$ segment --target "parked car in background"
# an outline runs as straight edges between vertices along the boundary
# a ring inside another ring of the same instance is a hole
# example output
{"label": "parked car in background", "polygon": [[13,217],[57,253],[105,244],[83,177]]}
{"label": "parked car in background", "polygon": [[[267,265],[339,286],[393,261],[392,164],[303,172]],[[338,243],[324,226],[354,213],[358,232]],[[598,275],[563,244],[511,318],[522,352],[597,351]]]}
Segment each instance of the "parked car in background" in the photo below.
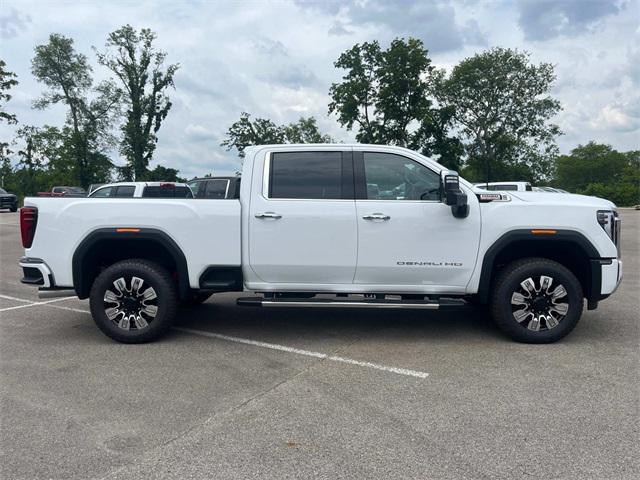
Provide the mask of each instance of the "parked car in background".
{"label": "parked car in background", "polygon": [[241,176],[228,176],[226,177],[208,177],[191,180],[188,184],[196,198],[215,199],[235,199],[239,198]]}
{"label": "parked car in background", "polygon": [[16,195],[9,193],[1,187],[0,189],[0,209],[8,209],[12,212],[17,212],[17,199]]}
{"label": "parked car in background", "polygon": [[72,186],[54,186],[50,192],[38,192],[37,195],[39,197],[86,197],[87,193],[82,187]]}
{"label": "parked car in background", "polygon": [[106,184],[97,188],[88,195],[92,198],[195,198],[188,185],[184,183],[166,182],[117,182],[119,183]]}
{"label": "parked car in background", "polygon": [[526,182],[517,181],[515,182],[488,182],[490,183],[483,182],[474,184],[475,187],[490,191],[532,191],[532,187],[530,183]]}

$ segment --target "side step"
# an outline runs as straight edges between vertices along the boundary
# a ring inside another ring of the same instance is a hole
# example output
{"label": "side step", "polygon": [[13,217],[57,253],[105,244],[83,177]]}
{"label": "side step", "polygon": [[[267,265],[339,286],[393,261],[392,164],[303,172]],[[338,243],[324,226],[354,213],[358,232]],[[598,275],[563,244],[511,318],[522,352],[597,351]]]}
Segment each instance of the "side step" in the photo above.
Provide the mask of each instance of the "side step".
{"label": "side step", "polygon": [[444,307],[465,305],[465,301],[452,299],[442,300],[438,302],[417,300],[406,301],[400,300],[370,299],[364,299],[352,300],[312,298],[307,299],[291,298],[276,298],[250,297],[237,298],[237,305],[242,306],[265,307],[315,307],[358,308],[414,309],[427,309],[434,310]]}

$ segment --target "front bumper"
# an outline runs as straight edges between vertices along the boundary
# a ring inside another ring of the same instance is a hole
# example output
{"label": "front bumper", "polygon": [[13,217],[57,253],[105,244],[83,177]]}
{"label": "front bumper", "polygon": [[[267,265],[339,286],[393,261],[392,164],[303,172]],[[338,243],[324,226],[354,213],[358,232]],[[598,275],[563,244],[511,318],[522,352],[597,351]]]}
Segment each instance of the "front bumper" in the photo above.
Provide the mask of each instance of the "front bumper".
{"label": "front bumper", "polygon": [[23,269],[23,278],[21,279],[21,283],[29,285],[34,285],[46,289],[54,288],[55,284],[51,270],[42,259],[30,257],[22,257],[19,262],[20,267]]}
{"label": "front bumper", "polygon": [[615,292],[621,282],[623,273],[623,265],[621,259],[612,259],[611,264],[601,265],[601,282],[600,291],[601,295],[609,295]]}
{"label": "front bumper", "polygon": [[604,259],[591,259],[591,284],[587,293],[588,309],[592,310],[598,307],[598,302],[607,298],[617,289],[622,279],[622,261],[619,259],[606,258]]}

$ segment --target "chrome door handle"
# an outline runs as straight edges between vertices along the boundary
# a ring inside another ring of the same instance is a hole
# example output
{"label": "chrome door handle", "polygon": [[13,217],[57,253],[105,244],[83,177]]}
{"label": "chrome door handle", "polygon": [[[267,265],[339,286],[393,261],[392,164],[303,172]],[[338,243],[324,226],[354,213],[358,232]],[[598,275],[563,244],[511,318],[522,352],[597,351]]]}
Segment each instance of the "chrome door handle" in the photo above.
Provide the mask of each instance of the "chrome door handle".
{"label": "chrome door handle", "polygon": [[386,221],[390,219],[390,216],[380,213],[374,213],[372,214],[364,215],[362,218],[366,220],[382,220]]}
{"label": "chrome door handle", "polygon": [[255,214],[255,217],[258,218],[269,218],[278,219],[282,218],[282,215],[272,212],[266,212],[262,213],[259,213]]}

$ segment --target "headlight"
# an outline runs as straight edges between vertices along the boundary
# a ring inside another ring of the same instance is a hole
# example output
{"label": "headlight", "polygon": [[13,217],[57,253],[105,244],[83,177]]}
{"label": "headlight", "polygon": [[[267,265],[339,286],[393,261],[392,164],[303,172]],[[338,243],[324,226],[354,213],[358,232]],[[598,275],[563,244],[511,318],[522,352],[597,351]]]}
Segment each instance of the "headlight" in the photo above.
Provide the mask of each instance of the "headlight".
{"label": "headlight", "polygon": [[618,250],[618,255],[620,258],[620,247],[619,243],[620,235],[620,220],[617,211],[607,210],[599,210],[597,213],[597,220],[598,222],[616,246]]}

